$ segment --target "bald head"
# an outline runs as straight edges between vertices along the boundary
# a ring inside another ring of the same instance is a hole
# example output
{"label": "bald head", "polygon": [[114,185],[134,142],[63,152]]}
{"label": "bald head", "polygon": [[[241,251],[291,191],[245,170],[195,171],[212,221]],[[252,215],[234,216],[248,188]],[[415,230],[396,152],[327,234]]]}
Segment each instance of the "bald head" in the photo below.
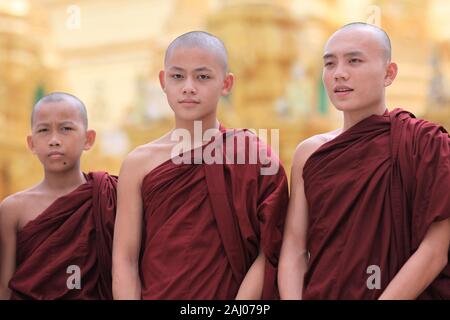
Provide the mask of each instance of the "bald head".
{"label": "bald head", "polygon": [[177,48],[198,48],[206,50],[216,55],[220,62],[223,66],[225,73],[228,69],[228,58],[227,51],[224,44],[220,39],[213,35],[209,33],[202,31],[193,31],[181,35],[171,42],[166,51],[164,61],[165,64],[174,50]]}
{"label": "bald head", "polygon": [[382,29],[374,25],[362,22],[356,22],[350,23],[345,25],[340,28],[334,33],[330,39],[335,35],[339,33],[354,30],[360,30],[367,33],[375,36],[378,41],[378,43],[384,54],[384,56],[387,60],[387,62],[391,62],[391,58],[392,52],[390,39],[387,33]]}
{"label": "bald head", "polygon": [[73,95],[67,93],[59,92],[55,92],[47,95],[40,99],[33,107],[31,115],[31,126],[33,127],[34,120],[36,111],[38,110],[41,105],[46,103],[65,102],[77,108],[80,114],[83,124],[86,130],[88,127],[88,121],[86,108],[83,102],[79,99]]}

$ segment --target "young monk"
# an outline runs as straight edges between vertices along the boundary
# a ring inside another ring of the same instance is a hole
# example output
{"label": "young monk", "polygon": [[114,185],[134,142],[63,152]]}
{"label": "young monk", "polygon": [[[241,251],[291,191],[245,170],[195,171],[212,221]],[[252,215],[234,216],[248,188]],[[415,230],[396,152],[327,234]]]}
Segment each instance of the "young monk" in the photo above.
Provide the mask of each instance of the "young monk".
{"label": "young monk", "polygon": [[393,82],[397,73],[397,65],[391,61],[391,46],[387,34],[377,27],[363,23],[354,23],[345,26],[334,33],[325,45],[324,54],[323,80],[330,100],[338,110],[342,111],[344,121],[341,129],[311,137],[300,144],[295,153],[292,170],[292,188],[280,262],[279,280],[281,297],[288,299],[385,299],[450,298],[450,269],[448,262],[450,235],[450,137],[441,126],[416,118],[409,112],[399,109],[387,111],[385,99],[385,88]]}
{"label": "young monk", "polygon": [[[169,46],[165,54],[164,71],[160,72],[159,79],[175,118],[175,128],[157,140],[137,148],[128,155],[121,168],[118,189],[118,203],[113,250],[113,291],[115,299],[270,299],[277,297],[276,274],[284,220],[288,198],[287,180],[283,169],[265,144],[247,130],[225,130],[216,119],[217,106],[219,98],[229,93],[233,84],[233,75],[227,72],[227,54],[223,42],[207,32],[189,32],[178,37]],[[268,166],[260,161],[250,164],[211,163],[197,156],[213,146],[217,147],[215,154],[218,158],[247,156],[251,148],[256,146],[267,152],[270,165],[280,166],[278,170],[266,175],[261,174],[261,169]],[[185,161],[180,163],[177,158],[178,140],[174,140],[173,135],[181,136],[183,132],[189,134],[188,143],[194,146],[181,152]],[[226,155],[223,141],[239,141],[246,140],[228,148]],[[203,141],[202,135],[208,131],[216,132]],[[200,136],[195,133],[196,123],[201,125]]]}
{"label": "young monk", "polygon": [[112,242],[116,203],[116,186],[117,178],[102,172],[84,174],[80,168],[80,158],[84,150],[89,150],[94,143],[96,134],[94,130],[89,130],[86,110],[84,104],[76,97],[66,93],[52,93],[39,100],[33,108],[31,116],[32,133],[27,138],[29,148],[38,158],[42,164],[45,178],[36,186],[8,197],[0,204],[0,298],[9,299],[112,299],[111,278]]}

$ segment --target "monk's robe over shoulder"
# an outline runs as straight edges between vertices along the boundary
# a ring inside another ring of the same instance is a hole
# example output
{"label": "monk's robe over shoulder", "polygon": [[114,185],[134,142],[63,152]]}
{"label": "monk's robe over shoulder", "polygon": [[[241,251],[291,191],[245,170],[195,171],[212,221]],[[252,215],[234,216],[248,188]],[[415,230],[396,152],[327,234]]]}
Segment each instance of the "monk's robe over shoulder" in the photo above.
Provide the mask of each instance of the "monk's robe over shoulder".
{"label": "monk's robe over shoulder", "polygon": [[[35,219],[26,224],[17,234],[17,268],[9,284],[12,294],[11,299],[112,299],[112,279],[111,275],[112,261],[112,244],[116,205],[116,193],[117,177],[109,175],[103,172],[96,172],[86,175],[87,181],[72,192],[59,198]],[[76,280],[72,277],[79,269],[80,275],[80,288],[76,288]]]}
{"label": "monk's robe over shoulder", "polygon": [[[194,160],[195,156],[191,151],[192,164],[176,164],[170,159],[151,171],[143,180],[142,189],[144,212],[143,242],[141,247],[140,274],[142,285],[142,299],[234,299],[242,281],[261,248],[266,256],[263,298],[272,299],[277,297],[276,275],[284,221],[287,209],[288,197],[287,180],[282,166],[274,175],[261,175],[260,169],[264,166],[260,163],[246,164],[208,164]],[[222,134],[218,140],[225,139],[231,135],[233,139],[247,138],[249,143],[244,146],[236,143],[228,153],[225,147],[219,151],[225,157],[248,156],[251,146],[258,146],[267,151],[273,163],[279,161],[265,144],[248,131],[227,132],[222,127]],[[203,151],[210,147],[211,143],[202,147]]]}
{"label": "monk's robe over shoulder", "polygon": [[[416,251],[423,239],[428,229],[432,223],[450,218],[450,138],[448,132],[440,126],[424,120],[416,119],[414,115],[401,109],[397,109],[392,112],[394,141],[398,141],[398,145],[393,146],[394,150],[398,147],[397,163],[395,173],[402,179],[395,179],[402,182],[398,185],[399,198],[402,199],[397,210],[411,212],[410,230],[411,251]],[[447,263],[446,267],[429,287],[420,295],[418,299],[450,299],[450,263]],[[406,195],[401,195],[402,186],[406,186],[408,191]],[[412,141],[409,136],[415,137]],[[448,262],[450,262],[450,249]]]}
{"label": "monk's robe over shoulder", "polygon": [[[377,299],[383,291],[420,244],[431,224],[450,217],[450,140],[448,133],[441,126],[422,120],[415,119],[413,115],[399,108],[380,116],[374,115],[363,120],[319,148],[305,163],[303,174],[309,211],[309,222],[307,240],[310,256],[309,267],[305,276],[304,299]],[[420,297],[439,298],[450,298],[450,274],[448,264],[441,274]],[[371,276],[378,267],[380,271],[380,289],[369,285]]]}

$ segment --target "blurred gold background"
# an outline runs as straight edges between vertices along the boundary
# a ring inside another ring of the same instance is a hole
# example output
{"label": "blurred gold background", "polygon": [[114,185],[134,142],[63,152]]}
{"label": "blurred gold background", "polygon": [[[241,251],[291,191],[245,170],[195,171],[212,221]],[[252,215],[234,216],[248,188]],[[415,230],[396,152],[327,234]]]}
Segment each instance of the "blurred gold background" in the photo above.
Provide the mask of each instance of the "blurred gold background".
{"label": "blurred gold background", "polygon": [[237,76],[232,95],[220,101],[219,118],[227,127],[280,128],[279,153],[288,174],[295,145],[308,136],[338,127],[340,123],[340,116],[329,103],[321,83],[322,51],[325,41],[332,32],[345,23],[362,21],[380,25],[388,32],[392,40],[394,61],[399,64],[399,75],[388,91],[388,107],[406,107],[418,116],[440,123],[450,129],[450,0],[317,0],[313,1],[301,0],[166,0],[0,0],[0,198],[30,186],[42,179],[41,165],[26,147],[26,136],[29,132],[30,111],[35,101],[44,94],[53,91],[67,91],[81,98],[88,108],[90,127],[96,129],[98,134],[95,148],[83,155],[82,170],[106,170],[117,175],[123,157],[135,146],[153,140],[172,128],[172,115],[158,82],[157,73],[161,69],[165,47],[177,36],[190,30],[204,30],[214,33],[224,40],[229,52],[231,71]]}

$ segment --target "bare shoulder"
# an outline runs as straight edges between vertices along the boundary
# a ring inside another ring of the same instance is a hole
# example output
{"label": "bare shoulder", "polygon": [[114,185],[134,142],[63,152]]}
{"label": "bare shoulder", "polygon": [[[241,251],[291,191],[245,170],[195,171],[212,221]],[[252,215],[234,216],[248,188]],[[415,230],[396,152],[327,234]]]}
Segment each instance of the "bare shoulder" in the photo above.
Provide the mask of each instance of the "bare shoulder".
{"label": "bare shoulder", "polygon": [[170,159],[174,143],[167,139],[167,135],[166,135],[158,139],[143,145],[137,147],[129,153],[123,162],[120,175],[131,175],[141,180],[146,174],[165,161]]}
{"label": "bare shoulder", "polygon": [[29,211],[30,207],[34,204],[37,197],[35,189],[34,187],[29,189],[13,194],[5,198],[0,204],[0,224],[5,225],[13,226],[17,228],[20,220],[22,219],[21,215]]}
{"label": "bare shoulder", "polygon": [[306,139],[297,145],[294,155],[293,163],[293,167],[299,169],[303,169],[303,167],[306,162],[313,153],[319,149],[322,145],[335,138],[341,133],[342,133],[342,129],[338,129],[332,131],[312,136]]}

